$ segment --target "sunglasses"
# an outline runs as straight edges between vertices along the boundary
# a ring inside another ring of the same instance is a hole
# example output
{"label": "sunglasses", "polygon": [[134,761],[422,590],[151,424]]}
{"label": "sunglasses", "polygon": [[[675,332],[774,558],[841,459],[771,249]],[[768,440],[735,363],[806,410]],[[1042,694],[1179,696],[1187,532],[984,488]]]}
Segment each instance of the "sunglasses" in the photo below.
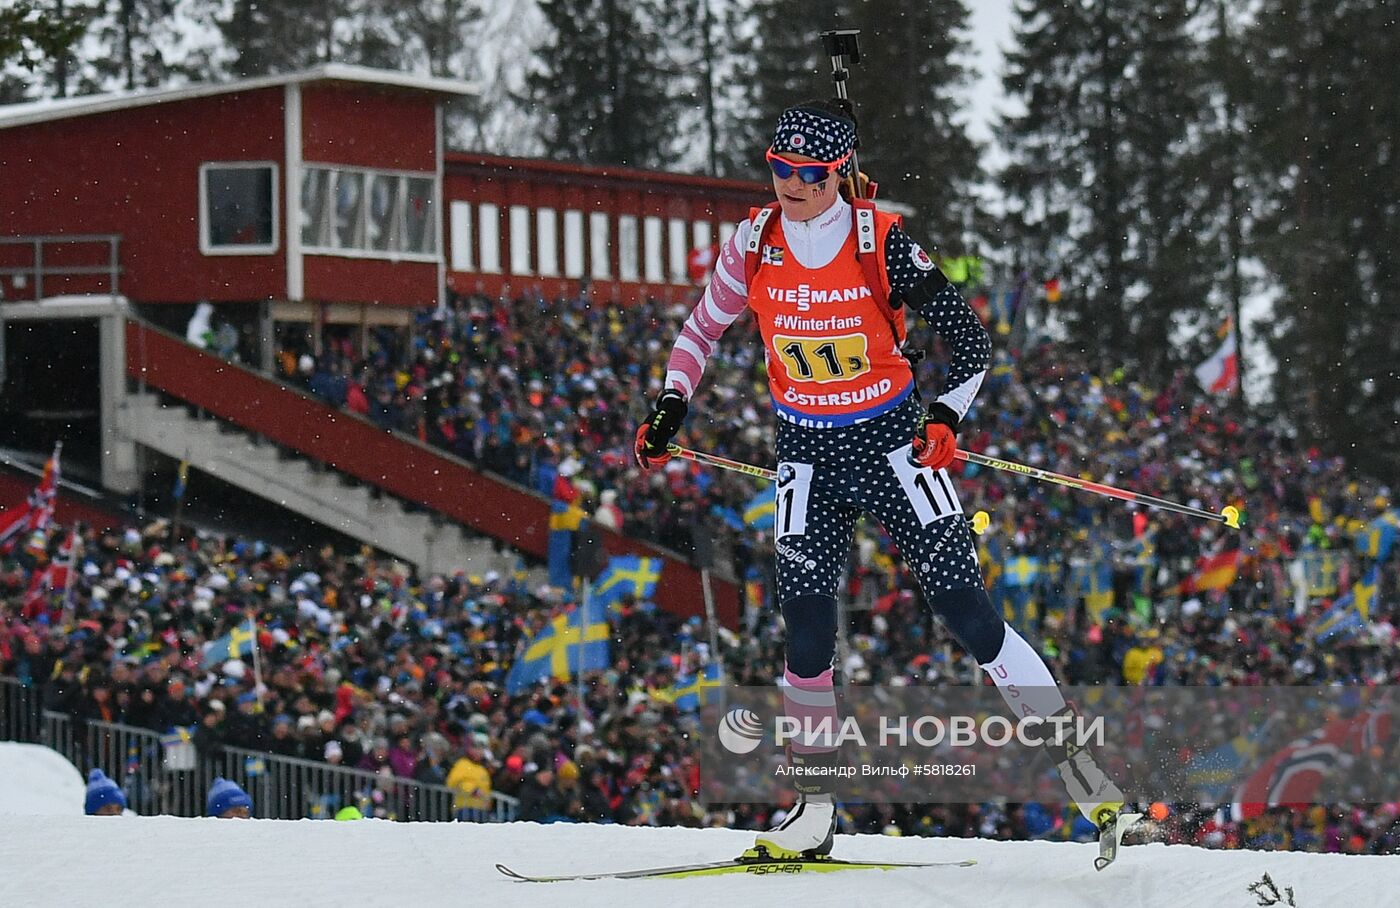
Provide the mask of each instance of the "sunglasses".
{"label": "sunglasses", "polygon": [[766,151],[765,157],[774,175],[780,179],[788,179],[795,171],[801,182],[808,185],[824,182],[836,169],[850,158],[853,152],[849,152],[834,162],[792,162],[777,154],[771,148]]}

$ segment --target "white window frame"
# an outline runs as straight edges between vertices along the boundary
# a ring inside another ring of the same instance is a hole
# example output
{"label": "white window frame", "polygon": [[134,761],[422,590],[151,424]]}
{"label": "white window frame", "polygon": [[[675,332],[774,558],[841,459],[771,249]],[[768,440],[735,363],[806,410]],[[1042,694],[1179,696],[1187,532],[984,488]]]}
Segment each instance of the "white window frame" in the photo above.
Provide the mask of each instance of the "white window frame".
{"label": "white window frame", "polygon": [[[276,161],[208,161],[200,164],[198,173],[199,235],[200,253],[206,256],[266,255],[278,252],[281,227],[280,218],[280,167]],[[229,246],[214,246],[209,242],[208,173],[209,169],[270,169],[272,173],[271,195],[272,215],[272,244]]]}
{"label": "white window frame", "polygon": [[645,216],[643,220],[643,257],[642,255],[644,282],[650,284],[666,284],[664,248],[664,223],[662,218],[657,216]]}
{"label": "white window frame", "polygon": [[451,269],[460,272],[472,272],[474,268],[472,217],[472,206],[470,202],[455,200],[450,203],[451,238]]}
{"label": "white window frame", "polygon": [[584,255],[585,241],[583,211],[575,209],[567,209],[564,214],[564,262],[565,276],[570,279],[579,279],[585,276],[585,259]]}
{"label": "white window frame", "polygon": [[640,226],[635,215],[619,215],[617,228],[618,243],[619,280],[623,282],[640,283]]}
{"label": "white window frame", "polygon": [[588,211],[588,237],[589,273],[595,281],[612,281],[612,243],[610,223],[612,217],[605,211]]}
{"label": "white window frame", "polygon": [[668,241],[668,266],[670,283],[678,285],[688,284],[688,254],[690,250],[687,222],[680,218],[670,218],[667,225]]}
{"label": "white window frame", "polygon": [[[396,204],[396,216],[401,231],[407,231],[406,210],[409,178],[427,180],[433,188],[433,197],[428,201],[432,209],[430,216],[441,219],[442,185],[435,172],[397,169],[364,167],[322,162],[305,162],[302,167],[303,175],[314,170],[327,170],[332,173],[323,204],[328,208],[323,214],[330,219],[330,234],[333,242],[335,233],[334,217],[335,183],[340,173],[357,173],[363,175],[364,185],[359,217],[358,236],[367,242],[369,209],[367,196],[372,178],[378,176],[395,176],[400,178],[400,190]],[[378,250],[359,247],[348,248],[302,244],[303,254],[392,261],[444,263],[444,256],[437,230],[433,229],[427,234],[436,247],[432,253],[391,250]]]}
{"label": "white window frame", "polygon": [[590,255],[591,277],[596,280],[611,280],[611,259],[610,218],[606,211],[594,211],[589,213]]}
{"label": "white window frame", "polygon": [[510,235],[509,249],[510,273],[516,276],[532,276],[531,263],[531,208],[523,205],[511,205],[508,212]]}
{"label": "white window frame", "polygon": [[479,270],[483,274],[502,274],[501,243],[501,220],[500,207],[497,203],[483,202],[478,205]]}
{"label": "white window frame", "polygon": [[556,209],[549,207],[536,208],[536,263],[539,275],[543,277],[556,277],[560,276],[559,265],[559,221]]}

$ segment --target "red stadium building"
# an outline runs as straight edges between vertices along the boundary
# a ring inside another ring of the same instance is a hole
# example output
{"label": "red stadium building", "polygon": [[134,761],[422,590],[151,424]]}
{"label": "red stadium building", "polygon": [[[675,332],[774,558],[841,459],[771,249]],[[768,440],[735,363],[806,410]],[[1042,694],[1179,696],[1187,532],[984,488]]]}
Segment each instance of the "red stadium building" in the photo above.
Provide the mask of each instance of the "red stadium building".
{"label": "red stadium building", "polygon": [[[440,569],[481,554],[480,538],[492,536],[536,557],[543,554],[550,503],[446,455],[314,400],[272,376],[279,338],[302,335],[318,350],[328,325],[350,340],[371,326],[407,325],[414,311],[447,305],[451,293],[571,295],[586,287],[604,300],[686,299],[704,277],[708,253],[770,191],[766,184],[445,152],[444,103],[473,89],[464,83],[328,63],[304,72],[223,83],[0,106],[0,445],[44,451],[56,439],[110,491],[143,496],[147,477],[183,458],[200,471],[425,567]],[[240,329],[242,367],[180,341],[199,303],[211,303],[220,320]],[[662,594],[684,614],[701,608],[700,581],[694,569],[669,555]],[[716,590],[720,615],[729,623],[738,615],[735,586],[722,582]],[[645,545],[607,533],[609,552],[646,552]],[[339,471],[350,485],[329,485],[306,463]],[[414,477],[385,467],[417,463]]]}

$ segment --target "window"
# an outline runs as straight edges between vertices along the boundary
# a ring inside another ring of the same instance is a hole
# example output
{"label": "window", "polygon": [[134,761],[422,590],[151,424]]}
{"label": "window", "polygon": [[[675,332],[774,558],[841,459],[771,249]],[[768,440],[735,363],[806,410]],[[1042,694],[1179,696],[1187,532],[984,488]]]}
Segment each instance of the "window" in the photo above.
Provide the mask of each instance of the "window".
{"label": "window", "polygon": [[510,261],[511,273],[517,275],[531,275],[530,260],[530,210],[524,206],[511,206],[509,213],[510,217]]}
{"label": "window", "polygon": [[368,248],[380,251],[402,248],[402,234],[404,227],[401,221],[402,208],[398,203],[400,181],[397,177],[386,175],[373,175],[369,180],[370,189],[367,228]]}
{"label": "window", "polygon": [[565,237],[565,275],[570,278],[580,278],[584,276],[584,225],[582,212],[577,210],[566,210],[564,219]]}
{"label": "window", "polygon": [[536,213],[538,270],[541,276],[554,277],[559,276],[558,257],[558,241],[557,212],[554,208],[542,207]]}
{"label": "window", "polygon": [[364,174],[360,172],[342,172],[334,174],[334,244],[336,248],[353,250],[363,247],[363,198]]}
{"label": "window", "polygon": [[303,177],[301,191],[301,203],[302,217],[301,222],[302,242],[304,247],[330,247],[330,223],[327,202],[332,174],[325,170],[308,171]]}
{"label": "window", "polygon": [[200,250],[205,255],[269,254],[276,251],[278,207],[276,165],[269,162],[230,162],[203,164],[199,171],[200,215]]}
{"label": "window", "polygon": [[407,193],[404,207],[406,223],[406,234],[403,247],[406,252],[430,255],[436,254],[436,229],[437,219],[434,198],[434,182],[433,178],[407,177],[403,180]]}
{"label": "window", "polygon": [[451,266],[454,271],[473,271],[471,205],[467,202],[453,201],[450,206],[451,228]]}
{"label": "window", "polygon": [[497,274],[501,273],[500,236],[500,208],[494,203],[483,203],[479,206],[480,270],[484,273]]}
{"label": "window", "polygon": [[609,224],[608,213],[595,211],[589,214],[591,273],[592,278],[602,280],[611,279],[611,270]]}
{"label": "window", "polygon": [[437,259],[436,186],[435,177],[359,168],[308,165],[304,168],[301,187],[302,241],[305,251],[364,257]]}
{"label": "window", "polygon": [[724,246],[731,239],[738,226],[727,221],[721,221],[719,228],[719,245]]}
{"label": "window", "polygon": [[628,282],[638,282],[640,278],[639,273],[638,246],[638,225],[636,217],[628,215],[621,215],[618,220],[619,279]]}
{"label": "window", "polygon": [[688,284],[687,273],[687,258],[689,250],[689,240],[686,221],[680,219],[669,219],[668,227],[669,241],[669,259],[668,259],[670,282],[674,284]]}
{"label": "window", "polygon": [[663,236],[663,223],[659,217],[645,217],[644,222],[644,258],[645,278],[646,282],[659,284],[665,281],[663,262],[662,240]]}

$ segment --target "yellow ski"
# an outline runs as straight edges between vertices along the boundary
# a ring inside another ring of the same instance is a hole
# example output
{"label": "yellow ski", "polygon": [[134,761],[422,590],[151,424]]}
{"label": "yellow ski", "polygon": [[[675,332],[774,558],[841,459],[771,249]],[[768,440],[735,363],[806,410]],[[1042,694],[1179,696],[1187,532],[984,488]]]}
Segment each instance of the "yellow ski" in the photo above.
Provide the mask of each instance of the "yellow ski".
{"label": "yellow ski", "polygon": [[847,861],[829,858],[776,860],[735,858],[730,860],[628,871],[593,873],[557,876],[533,876],[519,873],[502,864],[496,864],[497,870],[510,878],[526,882],[558,882],[607,879],[672,879],[739,874],[758,876],[838,872],[852,870],[883,870],[943,867],[969,867],[975,865],[975,860],[936,862],[887,862]]}

